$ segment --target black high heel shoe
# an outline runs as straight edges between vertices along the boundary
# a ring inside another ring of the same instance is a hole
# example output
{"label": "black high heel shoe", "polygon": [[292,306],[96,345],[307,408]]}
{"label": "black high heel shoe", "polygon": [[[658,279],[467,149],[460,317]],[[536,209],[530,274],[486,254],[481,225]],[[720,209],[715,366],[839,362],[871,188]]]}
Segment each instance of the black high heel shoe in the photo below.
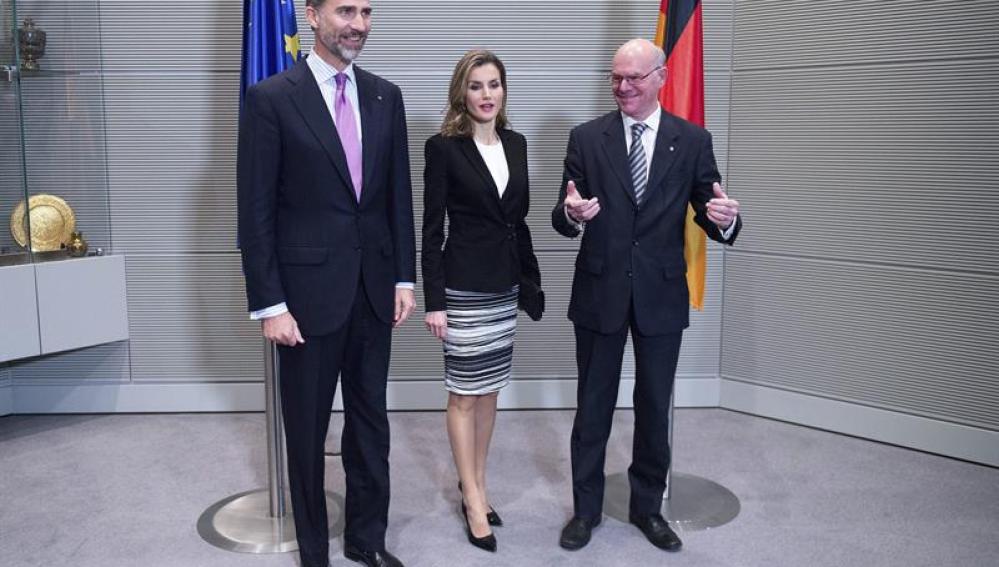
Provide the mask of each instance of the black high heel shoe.
{"label": "black high heel shoe", "polygon": [[[502,519],[494,509],[490,506],[489,510],[487,514],[487,521],[490,526],[498,527],[502,527],[504,525]],[[463,494],[461,480],[458,483],[459,492]]]}
{"label": "black high heel shoe", "polygon": [[476,537],[472,532],[467,513],[467,509],[462,496],[461,499],[461,509],[465,524],[466,535],[469,542],[476,547],[488,551],[493,552],[497,552],[497,541],[493,532],[483,537]]}

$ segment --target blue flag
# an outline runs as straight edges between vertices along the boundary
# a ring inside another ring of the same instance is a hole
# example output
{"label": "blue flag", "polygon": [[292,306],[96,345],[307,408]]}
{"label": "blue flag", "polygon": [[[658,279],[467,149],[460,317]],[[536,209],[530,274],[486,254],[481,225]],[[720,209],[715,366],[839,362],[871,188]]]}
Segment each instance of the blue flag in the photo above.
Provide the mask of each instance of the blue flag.
{"label": "blue flag", "polygon": [[289,68],[301,57],[295,12],[292,0],[244,0],[242,59],[240,98],[241,104],[247,88],[268,77]]}

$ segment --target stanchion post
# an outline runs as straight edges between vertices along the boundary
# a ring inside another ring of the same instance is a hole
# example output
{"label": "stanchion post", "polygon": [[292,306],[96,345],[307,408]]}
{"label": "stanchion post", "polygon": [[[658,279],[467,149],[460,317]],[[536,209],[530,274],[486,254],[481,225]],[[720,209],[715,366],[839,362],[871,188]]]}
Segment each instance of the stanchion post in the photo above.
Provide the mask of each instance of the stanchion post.
{"label": "stanchion post", "polygon": [[268,485],[271,517],[282,518],[286,515],[285,484],[285,440],[281,407],[280,372],[278,364],[277,344],[264,339],[265,367],[265,417],[267,433],[268,463]]}

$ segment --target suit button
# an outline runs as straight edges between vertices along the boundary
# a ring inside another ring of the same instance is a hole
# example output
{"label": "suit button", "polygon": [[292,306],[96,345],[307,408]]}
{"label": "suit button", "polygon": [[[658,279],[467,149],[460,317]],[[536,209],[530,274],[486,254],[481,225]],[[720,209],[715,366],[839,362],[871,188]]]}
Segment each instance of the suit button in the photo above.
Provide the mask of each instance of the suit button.
{"label": "suit button", "polygon": [[633,246],[635,247],[639,246],[639,242],[636,240],[633,241]]}
{"label": "suit button", "polygon": [[514,239],[514,235],[513,234],[509,234],[508,237],[509,240],[513,240]]}
{"label": "suit button", "polygon": [[509,228],[513,228],[514,225],[511,223],[507,223],[507,227]]}
{"label": "suit button", "polygon": [[628,271],[627,273],[627,277],[632,278],[632,271]]}

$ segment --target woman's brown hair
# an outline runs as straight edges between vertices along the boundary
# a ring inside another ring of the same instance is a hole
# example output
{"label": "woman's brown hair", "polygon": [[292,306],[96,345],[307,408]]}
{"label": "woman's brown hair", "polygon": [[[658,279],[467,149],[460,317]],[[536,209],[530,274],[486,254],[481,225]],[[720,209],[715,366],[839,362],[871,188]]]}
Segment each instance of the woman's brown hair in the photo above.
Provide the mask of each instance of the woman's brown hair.
{"label": "woman's brown hair", "polygon": [[500,81],[503,88],[503,98],[496,119],[496,129],[502,129],[508,127],[508,120],[506,114],[507,84],[505,67],[500,59],[492,52],[485,50],[473,50],[468,52],[460,59],[456,65],[451,78],[448,94],[448,105],[441,129],[442,135],[450,137],[471,136],[473,132],[472,119],[465,105],[468,80],[470,73],[476,68],[491,64],[496,66],[500,75]]}

